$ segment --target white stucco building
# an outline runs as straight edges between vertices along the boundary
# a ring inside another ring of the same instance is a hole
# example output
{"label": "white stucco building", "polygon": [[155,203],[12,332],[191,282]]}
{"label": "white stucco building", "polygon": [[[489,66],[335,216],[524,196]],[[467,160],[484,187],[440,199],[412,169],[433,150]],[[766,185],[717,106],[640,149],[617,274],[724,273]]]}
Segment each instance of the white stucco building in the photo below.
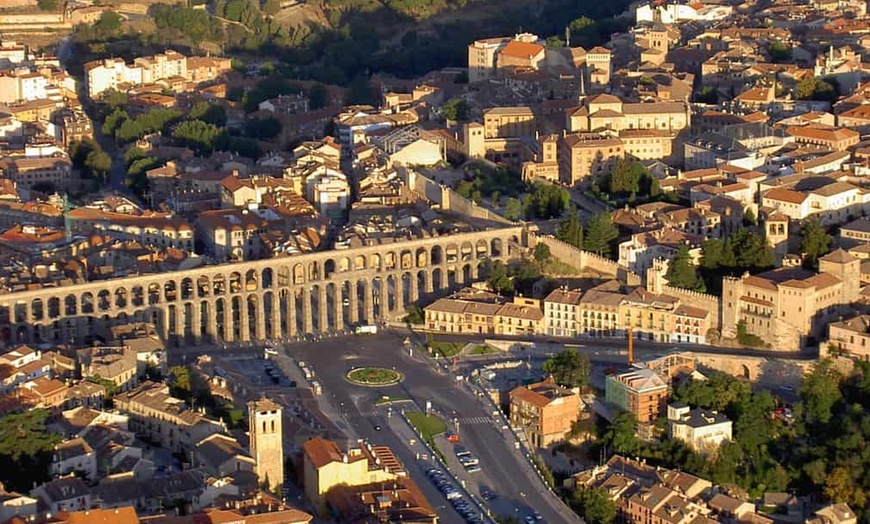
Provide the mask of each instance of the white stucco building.
{"label": "white stucco building", "polygon": [[722,443],[732,439],[732,422],[724,415],[714,411],[699,408],[691,409],[688,405],[680,403],[673,403],[668,406],[668,424],[670,437],[684,442],[692,450],[702,454],[715,454]]}

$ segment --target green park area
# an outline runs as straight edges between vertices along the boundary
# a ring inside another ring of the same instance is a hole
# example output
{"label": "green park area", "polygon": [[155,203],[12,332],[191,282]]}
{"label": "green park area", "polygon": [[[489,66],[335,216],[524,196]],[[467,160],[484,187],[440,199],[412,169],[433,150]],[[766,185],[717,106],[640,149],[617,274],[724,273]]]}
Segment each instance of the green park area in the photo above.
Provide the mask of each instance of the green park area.
{"label": "green park area", "polygon": [[446,424],[439,418],[432,415],[427,415],[421,412],[411,412],[406,414],[409,421],[420,433],[427,442],[430,442],[434,436],[443,433],[447,430]]}
{"label": "green park area", "polygon": [[447,358],[452,357],[460,353],[466,344],[462,342],[453,342],[435,341],[430,343],[430,346],[434,355]]}
{"label": "green park area", "polygon": [[398,383],[404,378],[401,373],[391,369],[370,367],[355,368],[347,373],[346,377],[350,382],[361,385],[372,386],[377,386],[390,385]]}

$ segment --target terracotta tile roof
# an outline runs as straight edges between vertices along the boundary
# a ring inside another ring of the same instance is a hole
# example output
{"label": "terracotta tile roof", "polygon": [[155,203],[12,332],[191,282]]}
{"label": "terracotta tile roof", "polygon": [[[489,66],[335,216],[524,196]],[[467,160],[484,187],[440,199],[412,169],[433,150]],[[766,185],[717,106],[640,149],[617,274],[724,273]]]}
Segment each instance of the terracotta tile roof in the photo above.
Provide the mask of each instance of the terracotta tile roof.
{"label": "terracotta tile roof", "polygon": [[847,252],[841,248],[840,248],[820,258],[820,260],[828,262],[836,263],[840,263],[840,264],[853,262],[858,259]]}
{"label": "terracotta tile roof", "polygon": [[513,40],[506,45],[501,51],[501,55],[522,59],[530,59],[544,52],[544,47],[538,44],[517,41]]}
{"label": "terracotta tile roof", "polygon": [[859,138],[860,134],[853,130],[845,128],[840,128],[818,125],[807,125],[803,126],[790,126],[786,129],[787,133],[798,138],[803,138],[830,141],[839,141]]}
{"label": "terracotta tile roof", "polygon": [[768,279],[756,276],[749,276],[744,279],[744,284],[748,286],[756,287],[772,291],[776,291],[777,287],[775,283]]}
{"label": "terracotta tile roof", "polygon": [[343,454],[335,442],[318,437],[306,441],[303,445],[303,452],[310,462],[318,469],[330,463],[343,461]]}
{"label": "terracotta tile roof", "polygon": [[802,204],[807,199],[807,195],[803,193],[784,188],[777,187],[769,190],[765,194],[763,198],[778,201],[798,204]]}

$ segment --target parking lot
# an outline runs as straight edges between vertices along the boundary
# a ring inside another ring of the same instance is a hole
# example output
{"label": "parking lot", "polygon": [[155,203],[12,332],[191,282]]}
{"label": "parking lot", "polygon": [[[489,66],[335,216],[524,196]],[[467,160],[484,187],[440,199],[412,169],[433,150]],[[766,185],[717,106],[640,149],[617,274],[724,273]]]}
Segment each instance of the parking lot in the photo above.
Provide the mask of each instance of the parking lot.
{"label": "parking lot", "polygon": [[263,358],[264,355],[269,356],[265,354],[258,356],[248,356],[228,358],[223,359],[233,366],[235,371],[244,376],[252,385],[269,388],[270,387],[297,387],[297,382],[289,378],[281,371],[280,367],[270,359]]}

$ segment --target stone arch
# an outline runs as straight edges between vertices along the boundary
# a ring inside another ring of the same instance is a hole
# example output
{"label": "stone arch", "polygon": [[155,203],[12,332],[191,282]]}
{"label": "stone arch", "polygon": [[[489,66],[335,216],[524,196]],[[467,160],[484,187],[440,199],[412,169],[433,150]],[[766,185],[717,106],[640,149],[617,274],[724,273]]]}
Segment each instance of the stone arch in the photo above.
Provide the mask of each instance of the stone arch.
{"label": "stone arch", "polygon": [[498,257],[502,256],[503,252],[503,242],[501,238],[496,237],[491,240],[490,245],[490,257]]}
{"label": "stone arch", "polygon": [[35,298],[31,303],[31,312],[33,319],[38,321],[43,319],[45,314],[43,301],[39,298]]}
{"label": "stone arch", "polygon": [[475,248],[475,257],[479,260],[487,258],[489,254],[488,249],[488,244],[485,239],[481,239],[476,242]]}
{"label": "stone arch", "polygon": [[444,249],[439,245],[434,245],[430,252],[430,265],[439,265],[445,262]]}
{"label": "stone arch", "polygon": [[397,267],[398,263],[398,256],[397,252],[393,251],[387,251],[383,257],[383,263],[381,269],[383,271],[393,270]]}
{"label": "stone arch", "polygon": [[412,297],[412,283],[417,276],[411,272],[406,271],[401,274],[401,286],[402,292],[398,299],[400,306],[400,308],[405,305],[416,301],[417,297]]}
{"label": "stone arch", "polygon": [[245,285],[244,289],[249,292],[252,291],[256,291],[258,288],[258,276],[257,271],[253,269],[249,269],[249,270],[245,272]]}
{"label": "stone arch", "polygon": [[214,296],[220,296],[225,294],[227,290],[227,284],[225,275],[219,273],[213,276],[212,281],[212,288]]}
{"label": "stone arch", "polygon": [[321,279],[321,263],[316,260],[309,262],[308,269],[308,277],[309,281],[315,281]]}
{"label": "stone arch", "polygon": [[191,277],[186,277],[181,280],[181,300],[188,300],[192,298],[194,294],[193,281]]}
{"label": "stone arch", "polygon": [[386,286],[386,303],[382,307],[382,317],[387,313],[397,311],[402,298],[398,296],[398,285],[396,275],[390,274],[386,279],[382,279],[382,285]]}
{"label": "stone arch", "polygon": [[352,270],[352,266],[351,261],[349,257],[342,257],[339,259],[337,271],[342,273],[347,272]]}
{"label": "stone arch", "polygon": [[88,291],[89,292],[84,292],[81,296],[81,310],[82,314],[90,314],[94,313],[94,298],[92,292]]}
{"label": "stone arch", "polygon": [[457,273],[455,267],[449,267],[446,272],[446,287],[443,283],[441,287],[445,287],[448,289],[454,289],[457,285]]}
{"label": "stone arch", "polygon": [[474,258],[474,247],[470,241],[466,241],[461,243],[460,248],[460,259],[463,261],[468,261]]}
{"label": "stone arch", "polygon": [[160,303],[161,291],[161,287],[159,283],[153,282],[148,285],[148,305],[154,305]]}
{"label": "stone arch", "polygon": [[743,378],[750,380],[752,379],[751,372],[750,368],[745,364],[741,364],[741,370]]}
{"label": "stone arch", "polygon": [[337,270],[337,265],[334,259],[329,258],[323,261],[323,279],[327,279],[331,277]]}
{"label": "stone arch", "polygon": [[456,263],[459,259],[459,248],[456,243],[451,243],[446,245],[444,252],[445,254],[445,259],[446,263]]}
{"label": "stone arch", "polygon": [[521,246],[519,238],[515,235],[512,235],[509,240],[508,247],[508,254],[513,257],[514,256],[518,256],[521,252]]}
{"label": "stone arch", "polygon": [[415,259],[414,252],[410,249],[404,249],[400,251],[398,268],[403,270],[405,269],[409,269],[415,265]]}
{"label": "stone arch", "polygon": [[128,301],[128,294],[126,288],[120,287],[114,290],[114,303],[115,307],[122,308],[126,308]]}
{"label": "stone arch", "polygon": [[269,338],[273,332],[272,327],[273,322],[278,320],[272,318],[273,304],[275,297],[274,293],[271,291],[267,291],[263,293],[263,310],[265,331],[263,336]]}
{"label": "stone arch", "polygon": [[445,276],[443,271],[439,268],[435,268],[432,272],[431,276],[432,282],[432,288],[437,290],[438,289],[443,289],[445,286]]}
{"label": "stone arch", "polygon": [[366,257],[363,255],[356,255],[354,258],[354,270],[362,270],[367,268]]}
{"label": "stone arch", "polygon": [[415,254],[414,267],[420,268],[428,266],[429,258],[429,253],[425,247],[420,247],[415,250]]}
{"label": "stone arch", "polygon": [[164,284],[164,297],[167,302],[171,302],[175,301],[178,297],[178,291],[176,281],[169,279]]}
{"label": "stone arch", "polygon": [[473,272],[471,264],[464,264],[462,268],[461,283],[467,285],[473,281]]}
{"label": "stone arch", "polygon": [[374,269],[379,271],[382,270],[382,264],[383,260],[381,255],[379,253],[375,253],[369,256],[369,268]]}
{"label": "stone arch", "polygon": [[77,301],[76,296],[71,294],[66,296],[64,300],[64,312],[65,316],[74,316],[78,314],[77,309]]}
{"label": "stone arch", "polygon": [[212,317],[210,309],[211,309],[210,304],[207,300],[201,300],[199,304],[199,317],[196,321],[196,328],[194,331],[194,335],[199,338],[204,336],[208,336],[208,342],[215,342],[211,339],[208,326]]}
{"label": "stone arch", "polygon": [[140,307],[144,305],[144,291],[142,286],[134,286],[131,290],[131,300],[132,304],[136,307]]}
{"label": "stone arch", "polygon": [[231,297],[230,302],[230,316],[231,320],[230,325],[232,331],[229,335],[232,341],[240,339],[241,331],[241,324],[242,314],[244,314],[244,310],[242,302],[242,296],[236,295]]}
{"label": "stone arch", "polygon": [[259,318],[258,308],[257,306],[259,298],[255,293],[247,296],[245,309],[243,314],[247,315],[247,333],[242,335],[245,336],[250,340],[257,340],[257,335],[256,331]]}
{"label": "stone arch", "polygon": [[298,263],[293,266],[293,283],[297,285],[305,283],[306,279],[305,277],[306,275],[305,267],[300,263]]}
{"label": "stone arch", "polygon": [[226,333],[225,317],[226,311],[226,304],[224,298],[217,298],[215,301],[215,309],[214,314],[216,321],[216,334],[219,340],[227,340]]}
{"label": "stone arch", "polygon": [[427,295],[431,292],[431,279],[430,272],[425,270],[419,270],[416,274],[417,283],[418,299]]}
{"label": "stone arch", "polygon": [[279,288],[289,286],[291,282],[291,267],[283,265],[278,268],[277,275],[277,285]]}
{"label": "stone arch", "polygon": [[197,298],[205,298],[210,296],[210,281],[207,275],[203,275],[198,277],[196,282],[197,290]]}
{"label": "stone arch", "polygon": [[99,291],[97,299],[99,311],[108,311],[111,307],[111,300],[109,290],[104,289]]}
{"label": "stone arch", "polygon": [[272,268],[268,268],[262,269],[260,281],[262,289],[271,289],[274,284],[274,273]]}
{"label": "stone arch", "polygon": [[242,288],[242,277],[239,271],[235,271],[229,274],[229,294],[235,294],[241,292]]}

